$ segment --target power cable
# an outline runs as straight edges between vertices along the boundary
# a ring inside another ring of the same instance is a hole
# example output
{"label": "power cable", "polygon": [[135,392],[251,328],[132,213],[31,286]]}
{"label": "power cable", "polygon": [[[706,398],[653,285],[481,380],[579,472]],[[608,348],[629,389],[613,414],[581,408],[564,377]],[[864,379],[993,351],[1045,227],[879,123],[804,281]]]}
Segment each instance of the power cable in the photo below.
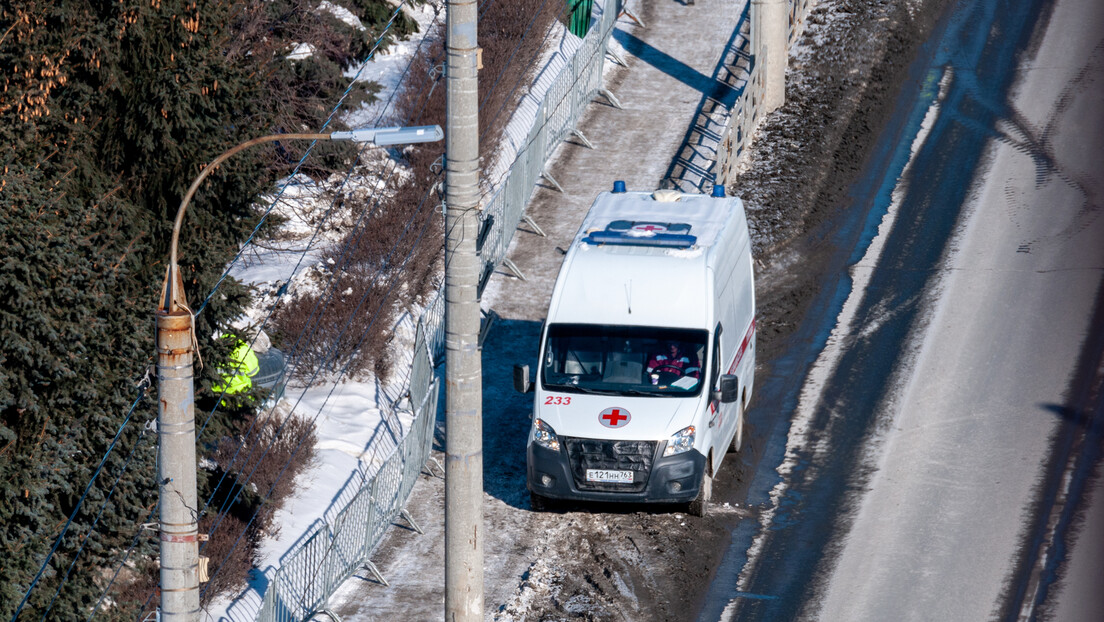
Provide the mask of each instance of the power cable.
{"label": "power cable", "polygon": [[[37,584],[68,531],[77,513],[81,508],[87,496],[133,415],[135,408],[144,396],[144,386],[143,394],[135,401],[116,434],[73,511],[35,577],[25,593],[21,602],[15,613],[16,618],[22,610],[29,598],[30,593]],[[118,475],[104,503],[92,524],[73,560],[61,581],[48,607],[47,612],[52,608],[58,597],[89,538],[95,533],[95,529],[101,516],[130,462],[138,443],[136,443]],[[354,77],[323,125],[323,129],[328,126],[340,105],[347,97],[360,74],[370,59],[374,56],[382,41],[393,25],[405,1],[395,10],[360,70]],[[203,302],[205,306],[229,273],[229,267]],[[309,148],[296,167],[296,172],[310,154]],[[256,234],[261,224],[259,223],[246,241],[246,245]],[[230,266],[237,262],[241,255],[240,249]],[[271,210],[271,205],[264,218],[266,218]],[[287,185],[281,189],[281,195]],[[144,438],[144,431],[139,440]],[[279,200],[279,195],[273,204]]]}
{"label": "power cable", "polygon": [[[532,21],[527,29],[527,30],[525,35],[523,35],[523,39],[524,41],[524,37],[528,35],[529,30],[531,30],[533,22],[532,24]],[[498,80],[497,79],[494,86],[492,86],[492,90],[497,87]],[[511,62],[514,55],[513,53],[511,56]],[[500,106],[499,112],[501,112],[502,108]],[[251,523],[253,519],[251,517],[250,523]],[[518,46],[520,46],[521,42],[520,43],[519,41]],[[406,264],[405,260],[403,264],[405,267],[405,262]],[[517,49],[518,48],[515,48],[515,54]],[[333,359],[331,357],[331,363]],[[248,481],[249,478],[248,477],[246,481]],[[346,329],[343,329],[343,333],[344,331]],[[346,367],[346,369],[348,365],[347,363]],[[239,542],[240,540],[240,535],[239,537]],[[516,85],[515,88],[516,90]],[[512,90],[511,93],[513,92]],[[328,362],[327,365],[328,367]],[[240,490],[239,493],[240,495]],[[254,517],[255,519],[255,514]]]}
{"label": "power cable", "polygon": [[[335,202],[331,202],[331,205],[320,221],[306,247],[302,252],[298,261],[289,276],[289,281],[299,270],[302,265],[304,260],[312,248],[322,229],[332,216],[336,203],[336,196]],[[223,399],[226,393],[225,388],[218,396],[214,406],[207,416],[203,424],[197,434],[197,441],[198,441],[209,422],[211,417],[217,408],[217,406]],[[395,89],[391,93],[386,104],[382,106],[376,118],[375,123],[378,123],[390,105],[399,89]],[[231,266],[224,272],[223,279],[228,275],[235,262],[240,258],[246,247],[250,242],[251,238],[243,246],[242,250],[238,254],[231,263]],[[272,309],[268,312],[261,325],[262,330],[268,322],[275,310],[276,305],[274,304]],[[356,161],[352,164],[339,188],[344,186],[356,165]],[[266,212],[266,217],[280,200],[279,194],[273,201]],[[376,49],[373,50],[365,61],[357,75],[363,71],[363,67],[370,61]],[[400,78],[400,84],[409,71],[411,63],[408,64]],[[423,37],[415,51],[415,55],[425,42],[427,37]],[[287,293],[285,289],[282,293],[278,293],[277,298],[277,303]],[[436,15],[429,26],[431,27],[438,22],[438,17]],[[209,300],[215,294],[213,289],[206,299]],[[382,184],[377,187],[376,193],[382,192]],[[308,154],[305,154],[303,159],[304,161]],[[201,305],[200,311],[204,308]],[[280,191],[282,196],[283,189]],[[204,307],[207,301],[205,299]],[[380,35],[382,40],[383,34]],[[330,114],[332,119],[333,113]],[[253,338],[255,343],[256,337]],[[373,202],[369,199],[369,203]],[[220,283],[223,281],[220,278]],[[253,347],[251,342],[250,347]],[[392,175],[394,170],[393,167]],[[277,382],[283,377],[281,377]]]}
{"label": "power cable", "polygon": [[[319,308],[319,304],[328,304],[336,291],[336,281],[337,275],[333,274],[328,296],[324,302],[321,298],[313,307],[310,316],[312,319]],[[250,436],[254,426],[260,418],[254,418],[253,422],[251,422],[250,427],[242,436],[242,440],[237,451],[231,459],[230,466],[236,461],[241,449],[245,442]],[[225,469],[222,477],[212,491],[211,496],[203,508],[209,507],[211,501],[224,482],[229,469]],[[368,210],[359,217],[357,223],[352,227],[354,231],[361,229],[362,233],[355,240],[358,245],[364,230],[360,228],[364,220],[365,214],[370,214],[372,210]],[[383,115],[390,105],[399,90],[393,90],[386,104],[381,108],[377,118],[377,122]],[[384,187],[388,185],[385,183],[381,184],[377,184],[375,192],[368,202],[370,204],[376,201],[379,194],[382,194]],[[202,433],[222,398],[225,394],[225,390],[217,402],[215,406],[209,414],[200,433]],[[346,238],[347,242],[346,246],[339,257],[339,263],[344,265],[344,258],[348,250],[348,241],[352,239],[352,235]],[[346,172],[346,176],[341,184],[343,185],[348,182],[350,176],[355,168],[355,164]],[[415,52],[415,59],[417,53],[425,43],[431,35],[428,33],[419,43],[419,45]],[[275,305],[269,312],[262,323],[261,328],[265,327],[275,309]],[[400,84],[403,78],[408,74],[413,63],[413,58],[411,63],[408,63],[400,79]],[[392,168],[390,180],[394,175],[398,165],[396,161],[391,161]],[[301,333],[292,349],[297,349],[298,344],[302,341],[303,334]],[[433,25],[437,23],[438,17],[435,16],[428,28],[432,29]],[[325,220],[328,220],[328,215],[316,230],[315,235],[317,235],[323,225]],[[314,332],[319,328],[316,323],[315,328],[308,337],[308,340],[313,337]],[[302,256],[300,260],[292,274],[297,271],[302,262]],[[288,374],[287,370],[281,373],[280,378]],[[313,237],[312,241],[308,248],[313,244]],[[422,111],[424,113],[424,105]],[[280,383],[278,378],[277,383]]]}
{"label": "power cable", "polygon": [[[373,320],[365,330],[358,342],[357,347],[362,343],[364,338],[378,317],[379,311],[387,301],[390,295],[401,280],[396,277],[393,281],[391,286],[373,315]],[[411,246],[405,258],[400,267],[404,269],[413,253],[414,250],[420,242],[428,228],[431,220],[427,219],[416,241]],[[266,500],[270,497],[276,485],[294,458],[302,448],[302,442],[297,446],[295,451],[286,463],[267,493],[264,498]],[[234,552],[256,517],[259,512],[255,512],[248,522],[244,527],[242,532],[235,541],[227,555],[228,558]],[[337,383],[334,383],[323,405],[328,402],[333,393],[337,387]],[[339,374],[340,378],[346,373],[351,362],[347,362]],[[421,201],[423,206],[426,199],[430,195],[428,191]],[[366,296],[361,299],[358,309],[366,298]],[[316,419],[323,409],[321,407],[315,417]],[[211,578],[213,579],[221,569],[221,565],[219,569]],[[412,218],[408,224],[412,223],[414,219]],[[216,529],[213,525],[212,532]],[[281,423],[281,430],[283,425]],[[275,434],[278,435],[279,431]],[[401,274],[401,270],[398,272]],[[286,419],[284,423],[286,424]]]}
{"label": "power cable", "polygon": [[[527,34],[530,29],[531,31],[532,25],[533,21],[532,23],[531,21],[529,29],[527,29]],[[245,480],[248,481],[248,478]],[[222,514],[221,512],[220,514]],[[519,44],[520,46],[520,43]],[[512,56],[512,55],[511,54],[511,56]],[[496,82],[496,84],[497,84],[497,83]],[[501,108],[500,107],[500,109],[501,109]],[[235,498],[236,498],[236,497],[235,496]]]}
{"label": "power cable", "polygon": [[62,590],[86,545],[95,532],[97,524],[108,505],[122,477],[135,453],[146,437],[146,430],[143,429],[134,444],[112,486],[104,500],[102,505],[83,540],[80,547],[74,555],[70,564],[60,582],[51,601],[43,613],[41,620],[45,621]]}
{"label": "power cable", "polygon": [[120,426],[79,499],[39,570],[25,592],[22,599],[11,620],[16,619],[26,604],[31,592],[41,578],[54,554],[58,549],[74,519],[81,508],[88,494],[98,477],[132,417],[137,406],[145,396],[145,386],[139,396],[133,403],[123,422]]}
{"label": "power cable", "polygon": [[[262,454],[257,460],[248,476],[240,483],[237,492],[232,496],[225,500],[219,511],[219,517],[210,529],[211,534],[215,532],[231,506],[235,503],[259,466],[261,462],[271,448],[279,434],[290,417],[283,421],[266,448]],[[312,376],[307,383],[308,388],[318,376],[321,373],[327,369],[332,362],[336,360],[337,353],[336,344],[340,343],[341,339],[352,324],[353,319],[363,305],[372,290],[371,286],[365,288],[364,294],[359,301],[356,307],[350,315],[349,319],[338,335],[333,340],[335,347],[333,351],[333,355],[322,361]],[[402,238],[400,235],[387,258],[372,279],[372,287],[383,276],[384,268],[389,262],[390,258],[395,252]],[[415,220],[420,213],[420,209],[432,191],[432,187],[425,194],[419,207],[407,222],[407,227],[404,231],[404,233]],[[301,401],[305,392],[305,390],[291,410],[293,412]],[[378,316],[374,315],[366,331],[370,329]],[[320,414],[324,404],[315,415],[315,421]],[[351,361],[345,364],[345,370],[351,363]],[[281,474],[286,471],[287,465],[282,469]],[[394,277],[397,282],[400,272]],[[426,226],[432,221],[427,219]],[[406,262],[402,262],[404,267]],[[335,382],[334,389],[337,386]],[[251,518],[250,523],[254,520]],[[361,341],[364,339],[362,335]],[[280,481],[278,477],[276,481]],[[393,290],[394,286],[390,289]]]}
{"label": "power cable", "polygon": [[[282,185],[277,195],[235,256],[205,299],[193,314],[198,315],[206,306],[228,276],[231,270],[241,257],[244,247],[251,242],[268,218],[273,208],[285,191],[290,182],[298,172],[312,151],[317,141],[312,141],[310,145],[294,168],[288,182]],[[409,0],[404,0],[394,9],[387,23],[364,62],[351,79],[349,85],[342,94],[318,132],[324,131],[329,126],[338,110],[349,94],[367,65],[381,45],[384,38],[394,24],[396,19],[401,13],[401,9],[406,6]]]}
{"label": "power cable", "polygon": [[[159,508],[159,504],[154,504],[143,523],[139,525],[139,529],[133,539],[130,546],[122,557],[111,579],[103,590],[86,622],[90,622],[95,616],[118,576],[122,568],[128,560],[131,554],[137,545],[145,528],[145,524],[149,523]],[[141,609],[148,605],[149,597]]]}

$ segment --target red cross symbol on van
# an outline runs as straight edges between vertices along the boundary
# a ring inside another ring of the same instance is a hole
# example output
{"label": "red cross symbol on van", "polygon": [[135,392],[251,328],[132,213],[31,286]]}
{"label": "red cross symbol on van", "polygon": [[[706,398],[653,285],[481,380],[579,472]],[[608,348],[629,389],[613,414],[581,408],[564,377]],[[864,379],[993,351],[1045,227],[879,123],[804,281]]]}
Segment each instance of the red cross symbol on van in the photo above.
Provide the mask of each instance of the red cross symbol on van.
{"label": "red cross symbol on van", "polygon": [[632,227],[633,230],[638,231],[644,231],[648,232],[657,233],[666,232],[667,230],[666,226],[655,224],[644,224],[638,225]]}
{"label": "red cross symbol on van", "polygon": [[617,407],[611,407],[602,411],[599,418],[601,423],[606,427],[613,428],[622,427],[628,423],[631,418],[630,413],[625,409]]}

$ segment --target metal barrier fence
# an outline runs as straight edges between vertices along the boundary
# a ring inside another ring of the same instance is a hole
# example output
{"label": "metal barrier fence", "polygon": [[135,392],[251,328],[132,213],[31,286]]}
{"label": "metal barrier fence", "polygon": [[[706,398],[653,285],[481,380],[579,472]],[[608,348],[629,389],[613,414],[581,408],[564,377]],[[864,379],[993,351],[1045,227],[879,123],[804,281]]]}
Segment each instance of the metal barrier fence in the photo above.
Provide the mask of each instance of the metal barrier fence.
{"label": "metal barrier fence", "polygon": [[[287,555],[269,581],[257,618],[261,622],[299,622],[323,610],[330,595],[359,568],[367,566],[375,571],[369,557],[391,523],[403,512],[402,508],[431,452],[439,386],[434,374],[435,362],[442,358],[444,346],[444,296],[439,294],[418,320],[409,383],[410,403],[415,416],[412,428],[375,473],[370,476],[352,500],[332,521],[318,523],[299,546]],[[480,292],[493,271],[505,258],[508,246],[547,162],[561,142],[573,132],[586,107],[602,90],[602,72],[610,36],[623,6],[623,0],[596,0],[594,23],[549,85],[538,106],[533,124],[502,182],[486,202],[482,213],[479,253],[484,266]]]}
{"label": "metal barrier fence", "polygon": [[763,76],[758,59],[747,48],[751,47],[750,2],[748,2],[736,30],[748,33],[741,58],[746,65],[747,77],[743,84],[737,88],[739,92],[719,141],[716,154],[715,183],[726,184],[732,180],[741,157],[750,141],[750,137],[760,119],[762,95],[764,91]]}
{"label": "metal barrier fence", "polygon": [[[402,508],[431,452],[439,386],[434,374],[435,362],[442,357],[444,346],[444,296],[439,294],[418,320],[409,383],[409,398],[414,417],[412,428],[375,473],[370,476],[352,500],[332,521],[319,523],[298,548],[285,557],[266,590],[257,620],[265,622],[300,622],[323,610],[329,596],[359,568],[366,566],[376,571],[368,558],[392,522],[403,512]],[[484,267],[479,286],[480,293],[494,270],[504,261],[510,242],[546,164],[560,143],[573,132],[586,107],[602,90],[602,72],[610,36],[623,7],[623,0],[600,0],[595,3],[595,23],[549,85],[538,106],[533,124],[502,182],[484,203],[478,249]],[[741,45],[747,76],[732,109],[716,150],[716,183],[730,182],[762,112],[763,77],[758,60]],[[801,35],[811,0],[789,0],[789,44]],[[749,1],[736,28],[750,34]]]}
{"label": "metal barrier fence", "polygon": [[[763,112],[761,108],[762,96],[764,92],[764,76],[760,68],[763,64],[762,59],[757,58],[752,52],[746,55],[748,60],[747,79],[732,109],[729,119],[721,136],[718,147],[715,174],[716,183],[727,184],[734,179],[737,167]],[[807,15],[811,5],[811,0],[789,0],[788,45],[792,45],[803,32]],[[745,29],[750,33],[750,2],[748,2],[737,29]],[[751,51],[756,50],[754,42],[751,42]],[[789,53],[787,49],[781,53]]]}
{"label": "metal barrier fence", "polygon": [[805,21],[814,0],[789,0],[789,19],[787,37],[788,44],[792,45],[804,31]]}
{"label": "metal barrier fence", "polygon": [[601,0],[594,3],[595,21],[575,52],[555,76],[538,106],[534,122],[502,182],[491,197],[485,201],[481,217],[481,230],[478,247],[483,266],[479,287],[480,294],[494,270],[503,262],[515,230],[524,216],[524,211],[548,160],[562,141],[573,132],[586,107],[598,94],[602,86],[603,64],[610,36],[623,6],[623,0]]}
{"label": "metal barrier fence", "polygon": [[265,622],[299,622],[322,610],[331,594],[359,568],[366,566],[375,571],[369,557],[389,526],[399,515],[431,451],[438,402],[439,384],[434,375],[435,362],[443,355],[444,327],[443,323],[444,295],[438,294],[419,320],[416,329],[414,352],[409,381],[410,405],[414,419],[411,428],[375,473],[368,478],[354,497],[331,521],[317,523],[300,546],[288,554],[273,575],[265,592],[257,620]]}

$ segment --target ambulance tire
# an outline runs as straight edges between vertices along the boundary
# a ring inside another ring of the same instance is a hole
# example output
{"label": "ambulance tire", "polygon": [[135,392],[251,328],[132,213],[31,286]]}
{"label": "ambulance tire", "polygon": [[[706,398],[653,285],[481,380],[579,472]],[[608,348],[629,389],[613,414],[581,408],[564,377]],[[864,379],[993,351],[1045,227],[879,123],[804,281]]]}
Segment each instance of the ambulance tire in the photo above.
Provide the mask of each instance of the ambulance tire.
{"label": "ambulance tire", "polygon": [[710,472],[708,463],[703,474],[703,479],[697,497],[689,503],[688,512],[691,516],[703,517],[707,512],[711,496],[713,478]]}
{"label": "ambulance tire", "polygon": [[737,426],[730,445],[729,450],[730,452],[737,453],[742,449],[745,423],[745,413],[741,402],[737,412]]}
{"label": "ambulance tire", "polygon": [[530,500],[531,510],[535,512],[541,512],[550,509],[551,504],[549,499],[543,496],[533,492],[530,492]]}

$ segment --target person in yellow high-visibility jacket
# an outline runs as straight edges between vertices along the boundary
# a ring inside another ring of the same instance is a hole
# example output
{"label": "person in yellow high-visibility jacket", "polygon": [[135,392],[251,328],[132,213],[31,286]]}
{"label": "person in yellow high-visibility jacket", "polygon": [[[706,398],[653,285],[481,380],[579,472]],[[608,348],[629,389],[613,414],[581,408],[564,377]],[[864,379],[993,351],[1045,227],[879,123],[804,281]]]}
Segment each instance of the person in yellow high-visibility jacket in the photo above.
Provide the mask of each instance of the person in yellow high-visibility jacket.
{"label": "person in yellow high-visibility jacket", "polygon": [[239,340],[238,344],[230,356],[229,369],[220,370],[222,382],[212,386],[212,390],[217,393],[221,393],[225,390],[225,395],[234,395],[248,392],[252,387],[252,377],[259,372],[259,361],[257,355],[246,342]]}

